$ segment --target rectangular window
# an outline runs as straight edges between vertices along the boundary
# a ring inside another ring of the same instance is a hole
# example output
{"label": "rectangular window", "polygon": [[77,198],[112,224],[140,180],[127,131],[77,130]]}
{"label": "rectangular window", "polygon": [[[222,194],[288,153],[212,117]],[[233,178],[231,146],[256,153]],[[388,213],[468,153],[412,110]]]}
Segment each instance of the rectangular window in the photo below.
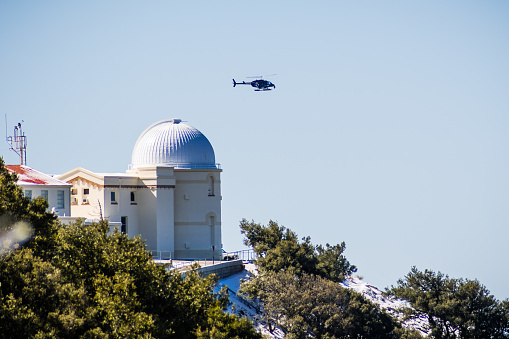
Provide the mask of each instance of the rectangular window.
{"label": "rectangular window", "polygon": [[87,188],[85,189],[83,189],[83,193],[84,195],[88,195],[89,193],[89,189]]}
{"label": "rectangular window", "polygon": [[122,216],[121,219],[121,232],[125,234],[127,234],[127,216]]}
{"label": "rectangular window", "polygon": [[78,193],[78,192],[77,188],[71,188],[71,195],[77,195]]}
{"label": "rectangular window", "polygon": [[48,200],[48,190],[41,190],[41,197],[45,199],[47,202]]}
{"label": "rectangular window", "polygon": [[130,192],[130,199],[131,203],[132,203],[136,202],[135,197],[135,192]]}
{"label": "rectangular window", "polygon": [[111,193],[111,203],[115,203],[117,202],[116,197],[116,193],[117,192],[113,191]]}
{"label": "rectangular window", "polygon": [[65,208],[65,191],[63,190],[58,190],[57,193],[57,208],[61,209]]}
{"label": "rectangular window", "polygon": [[32,190],[25,190],[24,192],[24,196],[30,199],[31,201],[32,197]]}

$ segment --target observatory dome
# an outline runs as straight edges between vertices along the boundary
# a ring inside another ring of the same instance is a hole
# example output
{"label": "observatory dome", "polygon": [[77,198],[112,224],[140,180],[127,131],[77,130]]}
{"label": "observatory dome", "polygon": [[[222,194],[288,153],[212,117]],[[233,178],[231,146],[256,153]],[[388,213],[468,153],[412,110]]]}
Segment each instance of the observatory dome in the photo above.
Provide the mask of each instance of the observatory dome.
{"label": "observatory dome", "polygon": [[176,168],[216,168],[214,151],[208,139],[197,129],[184,123],[179,119],[172,119],[158,122],[148,127],[139,137],[133,149],[131,168],[134,169],[144,167],[160,166],[165,165],[172,166]]}

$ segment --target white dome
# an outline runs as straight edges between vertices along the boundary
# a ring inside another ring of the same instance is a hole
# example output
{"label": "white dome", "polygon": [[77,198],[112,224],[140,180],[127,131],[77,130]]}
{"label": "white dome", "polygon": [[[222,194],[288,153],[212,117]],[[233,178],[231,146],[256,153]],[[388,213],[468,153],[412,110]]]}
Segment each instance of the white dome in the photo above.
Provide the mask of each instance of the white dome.
{"label": "white dome", "polygon": [[179,119],[171,119],[158,122],[148,127],[139,137],[134,147],[132,154],[132,161],[131,168],[148,167],[166,165],[178,168],[216,168],[214,151],[209,141],[199,130],[184,123]]}

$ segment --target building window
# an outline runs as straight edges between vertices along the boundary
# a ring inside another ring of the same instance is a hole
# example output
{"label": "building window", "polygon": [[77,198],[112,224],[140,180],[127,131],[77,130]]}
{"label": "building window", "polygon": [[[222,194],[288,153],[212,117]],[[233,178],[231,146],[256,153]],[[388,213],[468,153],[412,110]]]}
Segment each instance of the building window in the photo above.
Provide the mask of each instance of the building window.
{"label": "building window", "polygon": [[214,196],[214,178],[211,174],[209,177],[208,175],[208,196]]}
{"label": "building window", "polygon": [[127,216],[121,216],[121,232],[125,234],[127,234]]}
{"label": "building window", "polygon": [[45,199],[47,202],[48,200],[48,195],[49,197],[48,190],[41,190],[41,197]]}
{"label": "building window", "polygon": [[57,208],[61,209],[65,208],[65,200],[64,198],[65,194],[64,190],[58,190],[57,193]]}
{"label": "building window", "polygon": [[30,201],[32,198],[32,190],[25,190],[24,192],[24,196],[28,198]]}
{"label": "building window", "polygon": [[89,203],[89,193],[90,193],[88,188],[84,188],[86,189],[83,189],[83,192],[82,203],[88,205]]}
{"label": "building window", "polygon": [[117,192],[113,191],[111,193],[111,203],[117,203],[117,200],[116,193]]}
{"label": "building window", "polygon": [[136,203],[136,197],[135,192],[131,191],[130,194],[130,202],[132,203]]}
{"label": "building window", "polygon": [[78,193],[78,189],[76,188],[71,188],[71,195],[77,195]]}

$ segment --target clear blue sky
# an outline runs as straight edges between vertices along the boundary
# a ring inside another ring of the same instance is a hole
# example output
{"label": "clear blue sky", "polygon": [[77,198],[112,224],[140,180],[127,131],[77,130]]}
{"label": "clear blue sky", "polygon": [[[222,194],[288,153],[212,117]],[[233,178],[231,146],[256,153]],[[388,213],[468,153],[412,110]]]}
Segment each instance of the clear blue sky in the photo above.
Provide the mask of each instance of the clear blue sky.
{"label": "clear blue sky", "polygon": [[[499,299],[509,298],[509,177],[509,2],[505,1],[220,1],[0,1],[0,114],[8,116],[8,134],[21,119],[28,138],[28,165],[45,173],[62,173],[80,166],[96,172],[124,172],[131,160],[131,151],[138,136],[147,126],[162,119],[181,118],[204,133],[212,143],[222,169],[223,242],[226,250],[243,249],[238,223],[243,218],[266,224],[270,218],[319,244],[347,242],[346,255],[368,282],[381,288],[394,284],[414,266],[482,282]],[[232,77],[240,81],[249,76],[274,74],[275,91],[261,93],[245,87],[232,88]],[[0,153],[11,165],[19,160],[4,142]]]}

